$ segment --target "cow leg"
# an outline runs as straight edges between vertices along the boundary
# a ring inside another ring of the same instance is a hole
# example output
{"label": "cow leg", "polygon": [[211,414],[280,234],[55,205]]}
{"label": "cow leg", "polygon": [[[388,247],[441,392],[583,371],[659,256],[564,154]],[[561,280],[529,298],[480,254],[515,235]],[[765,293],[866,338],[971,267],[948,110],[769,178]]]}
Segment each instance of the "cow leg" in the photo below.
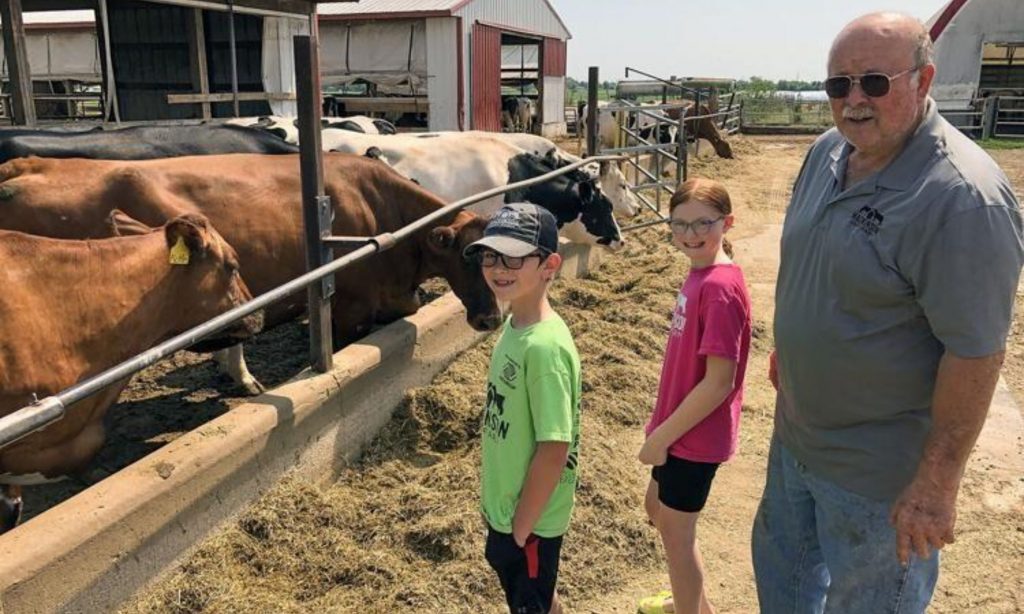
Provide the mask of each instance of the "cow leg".
{"label": "cow leg", "polygon": [[23,509],[23,502],[20,485],[14,485],[4,484],[0,490],[0,534],[15,528],[20,522]]}
{"label": "cow leg", "polygon": [[258,395],[265,391],[264,387],[250,372],[245,361],[242,344],[238,344],[215,353],[215,357],[222,372],[229,376],[234,382],[252,396]]}

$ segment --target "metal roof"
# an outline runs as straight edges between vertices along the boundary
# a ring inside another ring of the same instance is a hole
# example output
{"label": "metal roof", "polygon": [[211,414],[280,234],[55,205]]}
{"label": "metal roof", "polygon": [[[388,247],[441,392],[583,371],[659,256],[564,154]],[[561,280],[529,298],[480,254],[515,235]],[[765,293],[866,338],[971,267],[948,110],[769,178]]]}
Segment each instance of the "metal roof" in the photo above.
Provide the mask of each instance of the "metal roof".
{"label": "metal roof", "polygon": [[343,2],[321,2],[318,6],[318,13],[322,15],[347,15],[360,16],[392,13],[407,14],[421,14],[426,13],[442,15],[450,15],[470,0],[361,0],[357,3]]}

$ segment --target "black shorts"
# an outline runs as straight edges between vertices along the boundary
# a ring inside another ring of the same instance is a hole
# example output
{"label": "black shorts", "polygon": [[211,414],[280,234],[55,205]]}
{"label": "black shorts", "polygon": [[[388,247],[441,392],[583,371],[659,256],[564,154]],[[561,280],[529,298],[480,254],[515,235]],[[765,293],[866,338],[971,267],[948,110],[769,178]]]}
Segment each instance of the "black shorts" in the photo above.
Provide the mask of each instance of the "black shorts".
{"label": "black shorts", "polygon": [[652,468],[652,477],[658,484],[658,498],[662,504],[676,511],[693,513],[701,511],[705,506],[713,479],[720,463],[705,463],[687,460],[668,455],[666,463]]}
{"label": "black shorts", "polygon": [[485,551],[486,560],[497,573],[510,611],[514,614],[547,614],[550,610],[556,587],[562,537],[546,538],[531,535],[522,549],[516,544],[512,535],[499,532],[489,527]]}

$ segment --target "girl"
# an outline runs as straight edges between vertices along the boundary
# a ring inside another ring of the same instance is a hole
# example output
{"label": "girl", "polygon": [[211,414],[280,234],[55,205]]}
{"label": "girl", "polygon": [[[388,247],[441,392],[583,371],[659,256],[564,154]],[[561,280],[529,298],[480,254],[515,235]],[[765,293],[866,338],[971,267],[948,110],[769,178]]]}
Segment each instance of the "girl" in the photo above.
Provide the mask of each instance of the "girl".
{"label": "girl", "polygon": [[690,259],[690,272],[680,290],[671,323],[656,403],[646,430],[647,438],[638,456],[642,464],[654,466],[644,502],[649,517],[660,533],[664,547],[672,590],[641,601],[640,610],[646,614],[667,612],[707,614],[713,611],[703,590],[703,568],[695,533],[699,512],[703,509],[718,465],[731,457],[736,449],[744,374],[748,356],[751,331],[750,302],[741,269],[731,260],[732,250],[724,236],[734,223],[730,198],[723,185],[713,180],[696,178],[682,183],[670,200],[671,243]]}

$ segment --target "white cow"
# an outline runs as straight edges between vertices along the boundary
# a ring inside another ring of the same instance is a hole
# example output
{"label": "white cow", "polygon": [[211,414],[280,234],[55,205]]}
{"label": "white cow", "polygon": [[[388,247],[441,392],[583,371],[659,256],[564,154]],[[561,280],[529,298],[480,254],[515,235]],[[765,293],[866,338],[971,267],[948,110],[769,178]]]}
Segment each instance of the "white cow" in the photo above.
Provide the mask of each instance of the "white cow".
{"label": "white cow", "polygon": [[[520,148],[491,133],[476,133],[466,137],[451,137],[451,133],[404,134],[384,136],[329,130],[322,134],[323,149],[383,158],[400,174],[413,180],[445,200],[452,202],[494,188],[549,172],[567,164],[553,156],[541,156]],[[585,171],[577,171],[510,196],[496,196],[471,206],[470,210],[485,216],[494,214],[508,198],[530,201],[551,210],[561,225],[560,234],[572,242],[605,245],[614,250],[622,246],[621,233],[613,215],[613,205],[595,176]]]}
{"label": "white cow", "polygon": [[[499,139],[521,149],[540,156],[552,155],[557,159],[567,164],[579,161],[580,158],[560,148],[551,140],[537,135],[522,133],[498,133],[478,131],[442,131],[421,134],[425,137],[429,136],[451,140]],[[580,167],[599,180],[603,192],[613,204],[615,214],[624,217],[633,217],[639,213],[640,204],[634,193],[629,188],[629,183],[617,164],[594,162]]]}

